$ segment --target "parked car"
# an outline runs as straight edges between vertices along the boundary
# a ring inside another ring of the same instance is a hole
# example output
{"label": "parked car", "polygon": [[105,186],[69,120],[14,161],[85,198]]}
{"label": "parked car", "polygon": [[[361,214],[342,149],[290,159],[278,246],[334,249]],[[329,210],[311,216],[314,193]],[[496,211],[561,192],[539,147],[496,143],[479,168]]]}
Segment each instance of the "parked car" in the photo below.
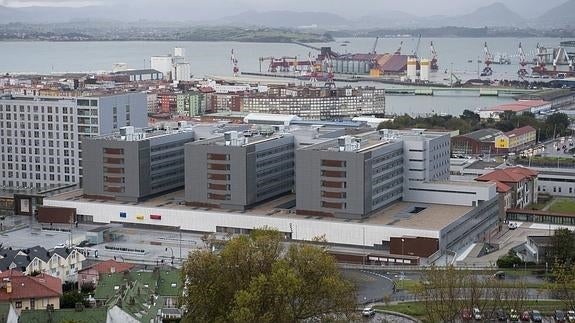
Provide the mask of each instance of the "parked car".
{"label": "parked car", "polygon": [[469,309],[463,309],[461,313],[462,320],[472,320],[472,311]]}
{"label": "parked car", "polygon": [[362,316],[367,317],[371,317],[375,315],[376,314],[374,309],[370,307],[367,307],[362,310]]}
{"label": "parked car", "polygon": [[529,322],[530,320],[530,313],[528,311],[524,311],[524,313],[523,311],[520,317],[520,320],[523,321]]}
{"label": "parked car", "polygon": [[515,321],[519,320],[519,314],[515,309],[511,309],[509,312],[509,318],[511,321]]}
{"label": "parked car", "polygon": [[498,309],[497,311],[496,309],[496,316],[497,320],[503,322],[507,322],[507,314],[502,309]]}
{"label": "parked car", "polygon": [[555,322],[566,322],[566,318],[565,313],[561,310],[555,310],[553,316],[555,320]]}
{"label": "parked car", "polygon": [[514,230],[518,228],[518,227],[517,223],[512,222],[511,221],[508,225],[509,230]]}
{"label": "parked car", "polygon": [[566,316],[570,323],[571,322],[575,322],[575,311],[571,310],[569,310],[568,312],[567,310]]}
{"label": "parked car", "polygon": [[480,321],[478,320],[482,320],[482,316],[481,311],[477,308],[473,308],[473,317],[474,319]]}
{"label": "parked car", "polygon": [[541,313],[537,310],[532,310],[530,313],[530,317],[532,322],[542,322],[542,317]]}

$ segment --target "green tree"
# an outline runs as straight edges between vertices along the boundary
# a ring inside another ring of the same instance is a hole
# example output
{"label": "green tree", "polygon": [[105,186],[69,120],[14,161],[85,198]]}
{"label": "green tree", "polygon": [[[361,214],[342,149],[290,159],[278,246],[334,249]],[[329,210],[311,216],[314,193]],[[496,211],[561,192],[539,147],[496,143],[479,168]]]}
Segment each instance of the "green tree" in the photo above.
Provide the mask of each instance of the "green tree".
{"label": "green tree", "polygon": [[71,291],[67,292],[64,292],[62,296],[60,298],[60,307],[63,308],[75,308],[77,302],[78,303],[82,303],[84,302],[84,298],[82,294],[77,291]]}
{"label": "green tree", "polygon": [[570,264],[575,262],[575,233],[565,228],[556,229],[552,238],[552,247],[551,254],[552,258],[556,263],[565,264]]}
{"label": "green tree", "polygon": [[460,117],[460,119],[464,120],[469,123],[479,123],[480,121],[480,115],[470,110],[466,110],[468,109],[464,110]]}
{"label": "green tree", "polygon": [[355,308],[355,295],[353,285],[342,278],[332,257],[319,247],[294,243],[286,250],[283,244],[283,235],[275,230],[254,230],[249,236],[241,236],[233,239],[217,254],[209,250],[201,250],[192,253],[184,264],[182,272],[182,278],[186,288],[186,295],[182,297],[181,302],[186,309],[185,322],[291,322],[309,319],[340,317],[348,317]]}
{"label": "green tree", "polygon": [[564,303],[565,307],[571,309],[575,309],[575,264],[568,265],[568,264],[557,262],[553,267],[553,281],[547,284],[547,288],[551,291],[553,297],[559,299]]}

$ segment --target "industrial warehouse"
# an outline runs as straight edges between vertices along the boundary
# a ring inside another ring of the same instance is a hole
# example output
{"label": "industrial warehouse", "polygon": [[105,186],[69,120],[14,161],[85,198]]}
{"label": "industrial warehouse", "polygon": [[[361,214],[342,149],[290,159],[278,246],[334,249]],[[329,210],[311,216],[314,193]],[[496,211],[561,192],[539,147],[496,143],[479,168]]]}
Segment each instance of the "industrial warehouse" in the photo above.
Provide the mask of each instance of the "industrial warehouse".
{"label": "industrial warehouse", "polygon": [[[342,131],[307,127],[286,128],[277,125],[276,132],[264,136],[246,132],[228,131],[215,137],[185,144],[185,161],[181,159],[182,131],[159,135],[163,146],[170,147],[170,139],[181,148],[174,147],[178,157],[173,161],[186,165],[184,187],[175,190],[171,187],[142,199],[136,190],[141,181],[127,173],[123,156],[114,156],[114,165],[86,168],[87,173],[104,170],[105,182],[98,181],[91,185],[115,188],[96,195],[97,187],[65,193],[44,199],[44,206],[62,208],[68,212],[73,210],[82,221],[100,223],[119,223],[178,228],[185,231],[204,232],[246,233],[253,229],[266,226],[276,228],[292,240],[309,241],[321,235],[331,244],[368,247],[389,251],[391,240],[398,238],[408,242],[402,255],[424,257],[445,253],[485,239],[500,220],[500,203],[494,183],[449,182],[449,134],[416,129],[403,131],[382,130],[352,135],[342,135]],[[90,139],[94,144],[85,146],[87,158],[101,161],[111,157],[111,147],[128,147],[121,142],[142,144],[143,136],[130,129],[121,136],[107,136],[101,146],[99,138]],[[420,239],[431,239],[433,248],[421,248]],[[128,198],[121,192],[133,192],[136,187],[135,197]],[[147,153],[139,153],[140,158],[148,160]],[[111,167],[125,170],[110,172]],[[282,187],[273,186],[282,180]],[[151,149],[145,144],[144,151]]]}

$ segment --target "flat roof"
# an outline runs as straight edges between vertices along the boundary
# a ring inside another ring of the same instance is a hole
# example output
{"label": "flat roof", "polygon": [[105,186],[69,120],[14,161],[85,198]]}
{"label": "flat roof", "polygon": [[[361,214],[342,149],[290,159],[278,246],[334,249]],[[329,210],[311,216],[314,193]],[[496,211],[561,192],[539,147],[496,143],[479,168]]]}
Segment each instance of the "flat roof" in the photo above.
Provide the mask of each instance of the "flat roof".
{"label": "flat roof", "polygon": [[[319,220],[334,223],[359,223],[377,226],[388,226],[407,229],[434,230],[438,231],[457,220],[473,209],[474,207],[439,204],[408,202],[398,201],[364,219],[345,219],[330,217],[298,215],[282,207],[295,200],[295,194],[284,195],[245,211],[186,206],[184,202],[184,190],[175,191],[145,201],[135,202],[127,202],[95,199],[82,197],[82,190],[64,193],[50,198],[50,200],[76,202],[95,202],[106,205],[126,205],[194,211],[195,210],[222,213],[235,213],[247,216],[262,216]],[[417,208],[418,212],[414,212]]]}

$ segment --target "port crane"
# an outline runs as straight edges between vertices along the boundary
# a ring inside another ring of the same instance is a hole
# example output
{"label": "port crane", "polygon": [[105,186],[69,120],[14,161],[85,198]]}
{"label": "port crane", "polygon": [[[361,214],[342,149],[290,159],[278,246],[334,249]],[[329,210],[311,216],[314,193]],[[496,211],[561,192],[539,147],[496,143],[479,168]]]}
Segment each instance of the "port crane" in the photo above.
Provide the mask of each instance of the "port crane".
{"label": "port crane", "polygon": [[379,39],[379,37],[378,35],[375,39],[372,49],[370,53],[372,55],[376,55],[377,53],[377,47]]}
{"label": "port crane", "polygon": [[493,61],[493,57],[488,47],[487,42],[485,42],[484,45],[484,62],[485,66],[483,70],[480,75],[480,76],[484,77],[487,76],[491,76],[493,73],[493,69],[489,66],[491,65]]}
{"label": "port crane", "polygon": [[569,69],[570,71],[573,70],[573,61],[569,56],[566,50],[562,47],[561,47],[557,49],[557,53],[556,56],[553,61],[553,70],[556,71],[557,69],[557,64],[559,61],[559,60],[563,58],[569,65]]}
{"label": "port crane", "polygon": [[234,78],[235,77],[239,76],[240,70],[238,66],[238,60],[236,56],[235,57],[234,49],[232,49],[231,52],[231,60],[233,71]]}
{"label": "port crane", "polygon": [[524,78],[528,73],[526,69],[527,61],[526,56],[522,47],[522,43],[520,41],[518,49],[519,61],[519,63],[520,67],[518,71],[518,75],[520,78]]}
{"label": "port crane", "polygon": [[435,49],[433,41],[430,42],[430,47],[432,59],[431,58],[430,67],[431,71],[437,71],[438,69],[438,62],[437,53]]}
{"label": "port crane", "polygon": [[414,48],[413,55],[416,59],[418,59],[418,55],[421,39],[421,34],[419,34],[415,49]]}
{"label": "port crane", "polygon": [[401,41],[400,44],[399,48],[396,50],[394,54],[397,55],[401,55],[402,45],[403,47],[403,41]]}

